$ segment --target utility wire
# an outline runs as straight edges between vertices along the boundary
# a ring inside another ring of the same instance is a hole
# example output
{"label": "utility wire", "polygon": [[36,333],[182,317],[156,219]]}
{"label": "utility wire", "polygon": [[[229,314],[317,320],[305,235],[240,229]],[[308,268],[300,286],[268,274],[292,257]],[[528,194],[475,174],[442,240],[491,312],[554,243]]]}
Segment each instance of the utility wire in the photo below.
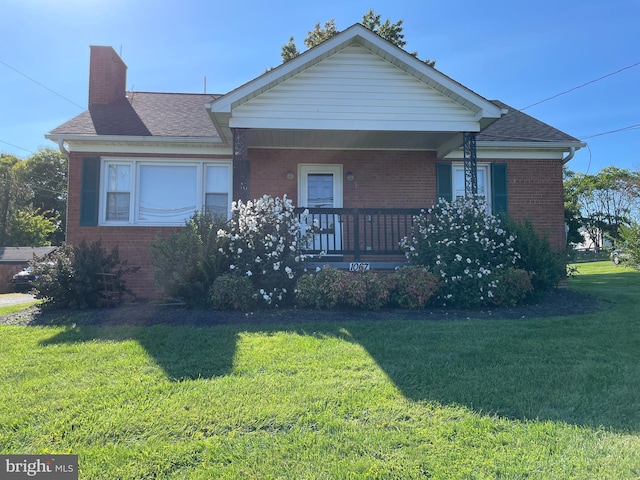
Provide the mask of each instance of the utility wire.
{"label": "utility wire", "polygon": [[634,124],[636,125],[632,125],[609,131],[590,135],[581,137],[579,138],[583,139],[587,139],[610,134],[622,132],[636,129],[640,128],[640,124]]}
{"label": "utility wire", "polygon": [[[13,67],[1,60],[0,59],[0,63],[10,69],[50,92],[81,109],[81,110],[85,110],[85,107],[81,106],[73,101],[55,91],[43,84]],[[7,142],[2,142],[5,143]]]}
{"label": "utility wire", "polygon": [[593,80],[589,81],[585,83],[549,97],[520,109],[522,111],[532,107],[543,103],[579,89],[602,80],[606,78],[617,74],[640,65],[640,62],[627,66],[616,71],[602,76]]}
{"label": "utility wire", "polygon": [[2,140],[0,140],[0,143],[2,143],[18,149],[23,150],[32,154],[34,154],[34,152],[30,150],[19,146]]}

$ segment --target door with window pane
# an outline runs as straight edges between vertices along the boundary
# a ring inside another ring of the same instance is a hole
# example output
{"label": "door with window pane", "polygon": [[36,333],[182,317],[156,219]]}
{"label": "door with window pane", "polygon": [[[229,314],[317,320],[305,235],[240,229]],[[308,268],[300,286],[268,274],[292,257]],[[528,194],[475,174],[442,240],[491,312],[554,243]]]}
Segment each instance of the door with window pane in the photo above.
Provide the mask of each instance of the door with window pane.
{"label": "door with window pane", "polygon": [[[299,204],[305,207],[317,209],[322,208],[342,208],[342,165],[301,165],[300,170],[300,179],[299,188],[300,193]],[[342,246],[340,215],[329,213],[313,213],[307,219],[307,223],[313,226],[314,230],[309,247],[314,250],[329,251],[341,250]]]}

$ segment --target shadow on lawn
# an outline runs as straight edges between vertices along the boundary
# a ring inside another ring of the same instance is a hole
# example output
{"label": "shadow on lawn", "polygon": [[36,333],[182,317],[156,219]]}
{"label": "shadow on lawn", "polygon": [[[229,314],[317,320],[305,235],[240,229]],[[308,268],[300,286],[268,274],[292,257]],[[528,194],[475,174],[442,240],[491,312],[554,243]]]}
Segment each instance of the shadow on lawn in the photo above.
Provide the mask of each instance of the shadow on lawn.
{"label": "shadow on lawn", "polygon": [[70,328],[41,343],[43,345],[65,343],[89,342],[94,340],[118,342],[132,340],[140,344],[162,369],[171,381],[204,379],[227,375],[232,372],[237,340],[235,331],[228,329],[207,329],[183,327],[179,328],[165,325],[158,325],[149,327],[106,327],[84,326]]}
{"label": "shadow on lawn", "polygon": [[[580,338],[580,321],[575,321],[558,331],[551,323],[532,325],[522,322],[519,328],[492,322],[477,326],[472,321],[461,325],[439,325],[435,329],[419,328],[411,334],[401,331],[407,325],[399,325],[395,332],[375,325],[352,325],[347,327],[355,342],[363,346],[407,398],[417,401],[434,401],[442,405],[461,405],[479,413],[523,421],[534,420],[559,422],[595,428],[601,427],[626,432],[640,432],[640,371],[634,359],[638,350],[638,335],[620,328],[615,334],[602,328],[601,344],[595,339]],[[463,332],[464,327],[470,327],[472,334]],[[504,328],[509,332],[495,332]]]}
{"label": "shadow on lawn", "polygon": [[172,381],[217,377],[232,374],[239,335],[244,332],[259,333],[292,332],[300,335],[329,336],[362,345],[407,399],[417,401],[436,402],[443,405],[460,405],[482,414],[496,415],[515,420],[561,421],[569,424],[637,433],[640,429],[640,369],[637,362],[640,333],[633,318],[638,309],[634,307],[586,315],[526,320],[475,320],[435,321],[402,319],[364,320],[335,315],[325,322],[313,319],[288,323],[237,323],[206,328],[212,324],[176,325],[164,324],[137,326],[104,324],[70,327],[42,344],[135,340],[149,353]]}
{"label": "shadow on lawn", "polygon": [[559,329],[552,320],[540,322],[426,322],[422,321],[323,323],[287,326],[229,325],[212,328],[177,327],[162,325],[147,327],[72,327],[48,340],[43,344],[73,343],[96,340],[105,341],[135,340],[149,353],[172,381],[218,377],[232,373],[239,334],[246,332],[264,333],[289,332],[301,335],[330,336],[363,346],[406,398],[416,401],[436,402],[443,405],[461,405],[481,414],[496,415],[514,420],[559,421],[576,425],[630,432],[640,432],[640,391],[636,387],[640,381],[640,374],[629,352],[636,340],[622,339],[628,332],[622,330],[599,343],[595,340],[598,335],[574,340],[581,321],[573,320]]}

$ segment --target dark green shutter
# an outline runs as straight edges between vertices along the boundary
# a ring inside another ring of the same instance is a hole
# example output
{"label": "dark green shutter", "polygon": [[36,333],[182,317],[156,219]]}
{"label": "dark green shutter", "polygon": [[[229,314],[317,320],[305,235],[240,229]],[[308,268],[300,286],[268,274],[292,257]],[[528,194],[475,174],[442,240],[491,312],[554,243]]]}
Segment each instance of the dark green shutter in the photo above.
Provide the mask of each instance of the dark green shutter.
{"label": "dark green shutter", "polygon": [[437,198],[438,199],[443,198],[451,203],[453,197],[452,176],[452,167],[451,163],[437,163],[436,166]]}
{"label": "dark green shutter", "polygon": [[495,163],[491,165],[492,187],[492,213],[496,215],[501,213],[506,214],[508,213],[507,196],[507,164],[501,163]]}
{"label": "dark green shutter", "polygon": [[100,167],[100,157],[82,157],[81,187],[80,222],[80,226],[94,226],[98,224],[99,201]]}

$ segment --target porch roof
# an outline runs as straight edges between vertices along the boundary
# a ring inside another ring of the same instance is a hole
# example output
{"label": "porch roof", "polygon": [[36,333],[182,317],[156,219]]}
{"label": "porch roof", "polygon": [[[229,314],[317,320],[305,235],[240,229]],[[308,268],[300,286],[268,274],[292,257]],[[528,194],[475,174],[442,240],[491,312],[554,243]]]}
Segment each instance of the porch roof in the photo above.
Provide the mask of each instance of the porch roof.
{"label": "porch roof", "polygon": [[360,24],[356,24],[319,45],[206,105],[214,123],[225,142],[231,139],[231,128],[250,128],[247,140],[251,146],[319,147],[404,148],[438,149],[458,132],[478,132],[501,117],[506,111],[387,41]]}

